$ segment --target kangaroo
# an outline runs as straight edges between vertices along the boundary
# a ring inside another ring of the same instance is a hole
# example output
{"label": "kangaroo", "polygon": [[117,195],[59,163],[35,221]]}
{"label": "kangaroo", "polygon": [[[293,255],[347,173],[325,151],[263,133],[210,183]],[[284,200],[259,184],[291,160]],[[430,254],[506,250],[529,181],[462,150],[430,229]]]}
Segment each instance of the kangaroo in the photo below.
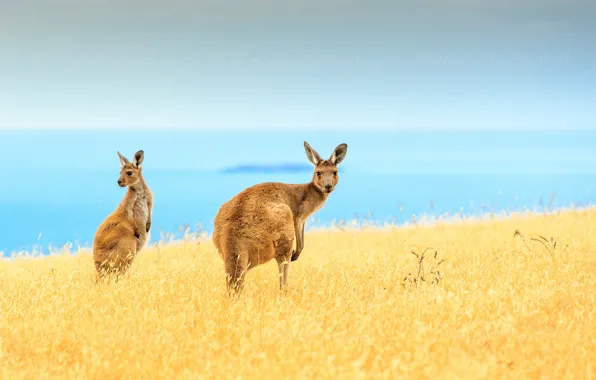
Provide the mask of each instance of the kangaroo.
{"label": "kangaroo", "polygon": [[119,274],[124,274],[131,264],[135,256],[145,245],[148,239],[151,225],[151,218],[153,203],[153,196],[142,175],[142,164],[144,157],[144,150],[139,150],[135,155],[132,163],[118,152],[121,165],[120,177],[117,182],[120,187],[128,187],[128,190],[122,201],[115,211],[103,221],[96,233],[93,245],[93,254],[96,269],[100,277],[110,274],[116,274],[116,281]]}
{"label": "kangaroo", "polygon": [[322,207],[338,182],[337,166],[343,161],[347,152],[347,144],[338,145],[328,160],[323,160],[315,150],[305,141],[304,145],[307,158],[316,167],[311,181],[306,184],[262,183],[248,188],[236,195],[221,206],[214,220],[213,241],[217,251],[224,261],[228,294],[233,295],[241,292],[246,271],[273,259],[277,261],[280,279],[280,289],[287,287],[289,263],[298,259],[304,247],[304,226],[307,219]]}

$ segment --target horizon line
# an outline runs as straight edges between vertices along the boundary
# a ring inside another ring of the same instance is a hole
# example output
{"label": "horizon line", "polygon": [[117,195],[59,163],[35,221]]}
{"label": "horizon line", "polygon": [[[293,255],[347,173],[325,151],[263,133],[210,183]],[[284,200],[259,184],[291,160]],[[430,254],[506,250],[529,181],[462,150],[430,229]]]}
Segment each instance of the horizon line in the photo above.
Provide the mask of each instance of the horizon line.
{"label": "horizon line", "polygon": [[527,127],[511,126],[489,126],[467,127],[443,127],[439,126],[409,127],[400,127],[390,128],[374,126],[357,128],[351,127],[336,126],[330,127],[316,127],[312,126],[302,127],[254,127],[250,126],[222,127],[157,127],[153,126],[145,127],[138,126],[128,127],[27,127],[8,127],[0,126],[0,132],[122,132],[136,132],[140,131],[153,132],[173,132],[177,133],[194,132],[208,132],[212,133],[235,132],[301,132],[305,131],[312,132],[432,132],[548,132],[596,132],[596,125],[592,126],[578,126],[568,127],[538,126]]}

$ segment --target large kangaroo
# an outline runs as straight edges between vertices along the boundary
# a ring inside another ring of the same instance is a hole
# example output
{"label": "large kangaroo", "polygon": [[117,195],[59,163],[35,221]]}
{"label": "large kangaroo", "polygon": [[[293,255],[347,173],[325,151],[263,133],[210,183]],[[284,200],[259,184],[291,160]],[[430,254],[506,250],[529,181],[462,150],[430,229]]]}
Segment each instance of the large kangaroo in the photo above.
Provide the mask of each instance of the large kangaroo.
{"label": "large kangaroo", "polygon": [[246,189],[222,205],[215,218],[214,225],[213,241],[219,254],[224,259],[228,291],[230,295],[238,293],[242,287],[245,275],[248,270],[275,258],[278,264],[280,279],[280,288],[287,287],[289,262],[297,260],[304,247],[304,223],[313,213],[322,208],[329,195],[334,189],[338,181],[337,166],[344,159],[347,152],[347,144],[338,145],[328,160],[323,160],[319,155],[308,143],[304,142],[307,158],[316,168],[311,182],[306,184],[262,183]]}
{"label": "large kangaroo", "polygon": [[99,227],[96,233],[93,245],[93,254],[96,269],[101,277],[107,274],[123,274],[130,266],[135,256],[144,246],[147,242],[151,225],[151,217],[153,202],[153,196],[143,177],[141,165],[144,158],[144,150],[139,150],[135,155],[132,163],[118,152],[122,167],[118,181],[120,187],[128,186],[128,190],[124,198],[118,207]]}

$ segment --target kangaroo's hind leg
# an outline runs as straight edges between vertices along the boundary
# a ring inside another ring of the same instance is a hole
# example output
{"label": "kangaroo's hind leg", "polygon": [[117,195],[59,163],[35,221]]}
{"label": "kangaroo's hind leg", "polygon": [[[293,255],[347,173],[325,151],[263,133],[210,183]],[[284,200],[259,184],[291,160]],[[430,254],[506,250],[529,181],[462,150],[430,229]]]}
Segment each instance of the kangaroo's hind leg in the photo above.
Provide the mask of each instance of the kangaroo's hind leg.
{"label": "kangaroo's hind leg", "polygon": [[248,261],[249,257],[248,252],[243,251],[236,245],[230,245],[224,253],[224,261],[226,274],[227,290],[229,295],[232,296],[240,293],[242,289],[246,272],[248,268]]}
{"label": "kangaroo's hind leg", "polygon": [[289,266],[294,248],[295,242],[295,238],[290,239],[282,238],[277,242],[276,251],[276,261],[277,261],[280,278],[280,290],[287,288],[289,270]]}
{"label": "kangaroo's hind leg", "polygon": [[136,237],[133,237],[121,239],[118,243],[117,247],[112,254],[111,267],[112,274],[115,275],[115,281],[117,282],[120,276],[126,273],[130,267],[135,256],[137,251],[137,245],[138,245]]}
{"label": "kangaroo's hind leg", "polygon": [[289,259],[286,259],[279,257],[277,258],[276,258],[278,266],[280,281],[279,279],[280,285],[280,290],[283,290],[287,285],[289,269]]}

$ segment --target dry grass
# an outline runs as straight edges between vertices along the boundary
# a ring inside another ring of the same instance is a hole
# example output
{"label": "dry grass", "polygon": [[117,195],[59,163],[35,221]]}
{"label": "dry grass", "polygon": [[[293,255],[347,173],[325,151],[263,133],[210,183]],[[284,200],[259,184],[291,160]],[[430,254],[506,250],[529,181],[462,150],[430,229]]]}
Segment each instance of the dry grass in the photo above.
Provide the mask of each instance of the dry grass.
{"label": "dry grass", "polygon": [[132,272],[117,283],[95,286],[90,252],[44,258],[0,261],[0,378],[9,379],[61,376],[72,378],[337,378],[379,377],[444,378],[595,378],[596,366],[596,211],[581,211],[551,216],[515,217],[508,220],[406,228],[389,231],[374,230],[308,233],[304,255],[290,267],[290,287],[286,295],[279,292],[276,263],[272,262],[250,271],[244,295],[234,303],[226,298],[222,263],[210,243],[191,242],[148,249],[136,261]]}

